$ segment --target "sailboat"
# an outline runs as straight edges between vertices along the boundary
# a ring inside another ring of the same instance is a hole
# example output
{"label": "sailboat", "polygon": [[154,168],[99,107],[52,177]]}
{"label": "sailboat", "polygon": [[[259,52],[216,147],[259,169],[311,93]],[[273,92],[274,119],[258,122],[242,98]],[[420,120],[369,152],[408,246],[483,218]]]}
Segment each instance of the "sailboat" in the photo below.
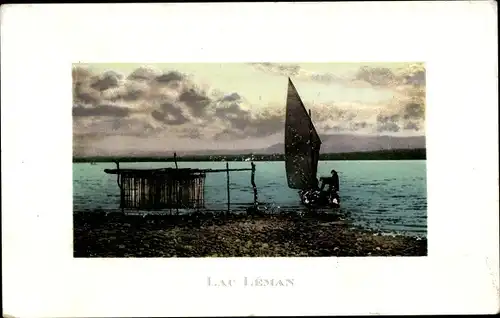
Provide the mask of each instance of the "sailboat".
{"label": "sailboat", "polygon": [[302,204],[309,206],[324,206],[339,207],[340,203],[340,199],[337,193],[329,196],[325,196],[318,187],[317,171],[319,158],[319,154],[322,142],[315,128],[311,118],[311,111],[307,111],[292,81],[288,77],[288,88],[286,104],[285,129],[284,143],[285,145],[285,164],[288,188],[299,190],[299,194]]}

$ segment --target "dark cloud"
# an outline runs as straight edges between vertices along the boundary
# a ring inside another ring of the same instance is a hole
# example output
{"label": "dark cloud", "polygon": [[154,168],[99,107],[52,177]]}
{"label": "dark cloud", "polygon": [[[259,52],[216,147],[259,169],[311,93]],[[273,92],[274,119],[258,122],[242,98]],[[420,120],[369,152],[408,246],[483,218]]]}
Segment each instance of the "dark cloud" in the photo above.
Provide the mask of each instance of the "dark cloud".
{"label": "dark cloud", "polygon": [[[356,74],[356,79],[364,81],[376,87],[394,89],[394,97],[390,113],[382,113],[377,116],[377,131],[382,132],[384,131],[395,132],[402,130],[419,130],[421,123],[425,118],[425,98],[426,94],[425,83],[425,69],[423,63],[415,63],[402,68],[392,71],[386,68],[361,67]],[[407,123],[403,125],[402,120]],[[390,112],[387,108],[386,112]]]}
{"label": "dark cloud", "polygon": [[245,110],[241,109],[240,105],[237,103],[232,103],[227,107],[220,107],[215,110],[215,116],[225,121],[230,123],[233,128],[241,130],[245,129],[250,123],[250,119],[251,117],[249,112]]}
{"label": "dark cloud", "polygon": [[355,108],[351,107],[349,108],[353,108],[352,110],[338,107],[335,103],[330,104],[322,105],[313,105],[311,108],[311,115],[314,122],[318,122],[331,120],[349,122],[353,121],[358,115]]}
{"label": "dark cloud", "polygon": [[399,132],[401,129],[400,124],[399,126],[400,115],[398,114],[384,115],[386,114],[378,114],[376,119],[377,123],[376,122],[377,131],[380,132]]}
{"label": "dark cloud", "polygon": [[72,72],[73,83],[75,84],[77,83],[81,83],[86,81],[94,75],[88,70],[84,68],[80,67],[76,66],[78,67],[73,67]]}
{"label": "dark cloud", "polygon": [[159,110],[154,110],[151,114],[152,117],[158,121],[170,125],[180,125],[189,122],[189,119],[184,116],[181,110],[173,104],[168,102],[166,102],[161,104]]}
{"label": "dark cloud", "polygon": [[390,115],[378,114],[377,117],[377,122],[381,124],[392,123],[390,122],[395,122],[399,121],[400,117],[400,115],[396,114]]}
{"label": "dark cloud", "polygon": [[101,116],[102,117],[127,117],[130,113],[130,109],[124,107],[112,105],[99,105],[95,107],[89,107],[77,106],[73,107],[73,116],[76,117]]}
{"label": "dark cloud", "polygon": [[132,72],[127,78],[129,80],[143,81],[147,81],[155,79],[158,76],[162,76],[157,74],[159,73],[147,67],[140,67]]}
{"label": "dark cloud", "polygon": [[73,103],[76,104],[88,104],[93,105],[98,104],[101,98],[99,92],[92,88],[91,88],[84,83],[80,82],[76,82],[73,86]]}
{"label": "dark cloud", "polygon": [[124,93],[120,95],[120,98],[125,101],[136,101],[145,98],[148,92],[148,89],[146,88],[134,85],[127,85]]}
{"label": "dark cloud", "polygon": [[234,93],[227,95],[223,96],[220,100],[221,102],[225,102],[240,101],[242,100],[241,96],[237,93],[234,92]]}
{"label": "dark cloud", "polygon": [[425,111],[424,105],[422,105],[418,103],[409,103],[404,106],[403,113],[403,118],[406,119],[420,119],[424,117]]}
{"label": "dark cloud", "polygon": [[255,118],[251,120],[250,124],[251,130],[249,130],[249,134],[254,137],[263,137],[275,134],[284,130],[284,125],[285,119],[284,114],[280,113],[272,113],[266,110]]}
{"label": "dark cloud", "polygon": [[173,81],[181,81],[185,79],[185,76],[182,74],[176,71],[171,71],[173,72],[168,72],[156,77],[156,81],[163,84],[167,84]]}
{"label": "dark cloud", "polygon": [[[101,136],[131,136],[144,137],[156,133],[173,133],[172,138],[180,137],[194,139],[211,138],[215,129],[220,129],[215,134],[214,140],[231,140],[248,138],[260,138],[284,132],[284,108],[282,104],[259,107],[250,110],[244,97],[237,92],[222,92],[213,88],[209,90],[200,89],[189,76],[174,70],[163,72],[147,68],[138,68],[126,78],[114,72],[95,74],[85,68],[73,68],[73,92],[74,100],[73,113],[75,134],[95,132]],[[381,68],[370,69],[366,67],[357,72],[358,78],[379,87],[385,86],[394,88],[395,96],[387,105],[375,104],[373,109],[364,105],[342,103],[312,104],[306,106],[312,110],[313,120],[317,128],[331,131],[346,132],[358,131],[397,132],[403,130],[419,130],[424,119],[425,103],[425,87],[418,86],[425,83],[425,71],[418,69],[400,73]],[[275,74],[298,74],[297,78],[327,83],[341,80],[333,74],[323,73],[309,73],[296,65],[269,63],[253,63],[261,70]],[[81,137],[75,145],[75,151],[84,149],[87,143],[96,141],[88,136]],[[179,126],[170,131],[168,126]],[[381,113],[376,118],[375,113],[380,109]],[[402,86],[392,87],[401,83],[406,83]],[[85,119],[92,115],[92,120]]]}
{"label": "dark cloud", "polygon": [[225,131],[226,135],[229,131],[234,132],[236,136],[257,137],[263,137],[272,135],[283,130],[284,128],[284,114],[280,113],[275,113],[268,110],[263,110],[261,113],[253,115],[250,111],[242,109],[239,103],[234,102],[229,105],[224,107],[220,107],[215,110],[215,117],[222,119],[225,122],[230,124],[231,128]]}
{"label": "dark cloud", "polygon": [[207,106],[211,104],[211,100],[204,92],[200,92],[196,89],[190,88],[182,93],[179,97],[179,101],[182,102],[190,109],[194,116],[199,117],[203,116],[205,114]]}
{"label": "dark cloud", "polygon": [[109,88],[118,87],[121,79],[122,77],[121,75],[117,73],[112,71],[108,71],[103,74],[102,75],[93,77],[90,84],[90,87],[98,91],[103,91],[109,89]]}
{"label": "dark cloud", "polygon": [[402,76],[404,80],[405,84],[415,85],[420,86],[422,86],[426,84],[426,77],[425,70],[419,70],[415,72],[410,74],[406,74]]}
{"label": "dark cloud", "polygon": [[419,124],[411,121],[410,121],[405,124],[404,129],[409,130],[420,131],[420,127]]}
{"label": "dark cloud", "polygon": [[396,75],[388,68],[374,68],[365,66],[360,68],[354,77],[357,80],[361,80],[375,86],[389,86],[394,84],[397,82]]}
{"label": "dark cloud", "polygon": [[129,102],[135,102],[147,99],[151,88],[147,85],[141,83],[135,82],[131,82],[127,83],[119,89],[113,90],[105,93],[110,93],[105,97],[113,102],[121,101],[126,103]]}

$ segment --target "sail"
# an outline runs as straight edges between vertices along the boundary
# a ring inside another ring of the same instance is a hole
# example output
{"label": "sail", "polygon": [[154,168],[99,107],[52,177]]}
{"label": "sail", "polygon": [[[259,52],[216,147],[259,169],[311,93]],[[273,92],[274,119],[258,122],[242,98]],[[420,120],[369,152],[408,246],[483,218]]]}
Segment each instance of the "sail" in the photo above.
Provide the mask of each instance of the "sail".
{"label": "sail", "polygon": [[321,147],[321,141],[311,120],[296,89],[289,78],[286,108],[285,131],[285,163],[288,186],[294,189],[306,189],[315,186],[320,147]]}

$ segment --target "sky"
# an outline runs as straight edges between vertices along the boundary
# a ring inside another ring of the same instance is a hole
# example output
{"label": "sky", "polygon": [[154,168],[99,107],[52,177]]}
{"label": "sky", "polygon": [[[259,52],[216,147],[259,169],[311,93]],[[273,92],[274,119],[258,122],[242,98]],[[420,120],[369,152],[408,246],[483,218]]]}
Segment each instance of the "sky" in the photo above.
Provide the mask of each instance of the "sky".
{"label": "sky", "polygon": [[186,63],[182,64],[134,63],[115,63],[73,64],[73,147],[75,155],[93,155],[136,154],[142,152],[217,149],[253,149],[264,148],[283,141],[284,119],[288,77],[292,80],[306,107],[311,110],[314,124],[320,135],[347,134],[413,136],[425,136],[425,68],[423,63],[268,63]]}

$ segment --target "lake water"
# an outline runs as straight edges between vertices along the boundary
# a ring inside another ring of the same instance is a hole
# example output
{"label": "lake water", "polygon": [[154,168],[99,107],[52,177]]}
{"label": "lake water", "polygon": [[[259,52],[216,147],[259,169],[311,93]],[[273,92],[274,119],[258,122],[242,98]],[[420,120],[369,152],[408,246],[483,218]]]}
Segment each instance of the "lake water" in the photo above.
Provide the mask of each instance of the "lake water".
{"label": "lake water", "polygon": [[[426,236],[427,222],[426,160],[410,160],[406,161],[320,161],[318,175],[329,175],[329,170],[334,169],[338,172],[340,181],[341,210],[346,213],[354,223],[382,230],[384,232],[393,232],[413,235]],[[106,174],[103,170],[116,168],[115,163],[98,163],[94,165],[87,163],[73,163],[74,211],[94,211],[99,210],[114,211],[118,210],[120,197],[115,175]],[[256,181],[259,202],[266,204],[272,211],[291,209],[303,210],[296,190],[287,188],[284,162],[275,161],[273,162],[256,162]],[[209,173],[206,178],[205,199],[207,209],[227,209],[226,173]],[[250,182],[250,171],[231,172],[230,177],[232,210],[242,208],[253,201],[253,191]],[[198,168],[225,169],[225,162],[178,162],[179,168]],[[121,163],[119,168],[156,168],[173,167],[174,163]],[[230,162],[230,168],[250,168],[250,162]]]}

